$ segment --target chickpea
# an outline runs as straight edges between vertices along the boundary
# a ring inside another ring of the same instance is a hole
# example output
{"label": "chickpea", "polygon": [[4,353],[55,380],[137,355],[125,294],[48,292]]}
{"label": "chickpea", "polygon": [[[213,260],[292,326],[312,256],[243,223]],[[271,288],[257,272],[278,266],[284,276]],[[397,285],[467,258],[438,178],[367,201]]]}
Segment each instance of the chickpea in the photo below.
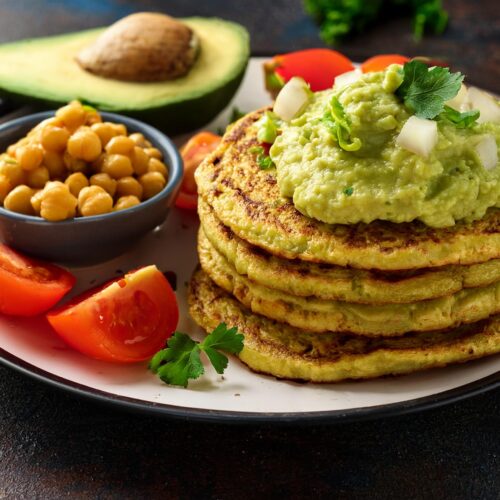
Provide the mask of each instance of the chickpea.
{"label": "chickpea", "polygon": [[9,157],[0,161],[0,174],[4,175],[9,181],[12,187],[15,187],[25,182],[25,173],[20,167],[16,160]]}
{"label": "chickpea", "polygon": [[73,196],[78,197],[81,190],[89,185],[88,179],[85,175],[79,172],[69,175],[64,182],[68,187]]}
{"label": "chickpea", "polygon": [[104,122],[102,123],[96,123],[91,125],[91,130],[97,134],[101,141],[102,147],[105,147],[111,138],[115,137],[116,133],[112,123],[108,122]]}
{"label": "chickpea", "polygon": [[16,149],[16,158],[21,168],[26,171],[33,170],[40,166],[43,160],[43,150],[41,146],[37,144],[26,144]]}
{"label": "chickpea", "polygon": [[43,195],[43,190],[39,190],[35,192],[35,193],[31,198],[30,202],[34,212],[36,215],[40,216],[41,206]]}
{"label": "chickpea", "polygon": [[165,178],[168,178],[168,170],[165,164],[161,161],[155,158],[151,158],[149,161],[148,168],[148,172],[158,172],[162,174]]}
{"label": "chickpea", "polygon": [[63,177],[66,171],[66,166],[63,159],[62,155],[53,151],[45,151],[43,163],[47,168],[49,172],[51,179],[59,179]]}
{"label": "chickpea", "polygon": [[69,104],[63,107],[59,108],[56,112],[56,117],[59,118],[70,131],[75,131],[79,127],[84,124],[86,117],[86,113],[81,104],[76,101],[74,101]]}
{"label": "chickpea", "polygon": [[143,134],[141,133],[131,133],[129,137],[135,144],[135,145],[141,147],[139,148],[143,148],[148,147],[147,142]]}
{"label": "chickpea", "polygon": [[127,134],[127,129],[125,125],[123,124],[118,124],[114,123],[112,124],[115,131],[115,135],[122,135],[126,136]]}
{"label": "chickpea", "polygon": [[166,181],[162,174],[158,172],[148,172],[140,177],[139,181],[143,188],[143,195],[144,199],[148,199],[154,196],[160,192],[166,185]]}
{"label": "chickpea", "polygon": [[109,176],[108,174],[104,173],[99,173],[90,177],[90,185],[94,185],[99,186],[107,192],[113,197],[115,194],[117,187],[117,181]]}
{"label": "chickpea", "polygon": [[136,146],[133,150],[129,157],[130,157],[135,174],[139,176],[147,172],[150,159],[148,155],[144,152],[143,148]]}
{"label": "chickpea", "polygon": [[31,141],[27,138],[29,137],[24,137],[15,143],[9,146],[6,151],[9,156],[15,157],[16,155],[16,150],[20,147],[29,143]]}
{"label": "chickpea", "polygon": [[162,160],[163,158],[161,151],[156,148],[153,147],[149,147],[144,149],[145,153],[151,158],[155,158],[159,160]]}
{"label": "chickpea", "polygon": [[11,191],[7,195],[4,200],[4,206],[7,210],[28,215],[32,215],[34,213],[33,209],[31,205],[31,197],[34,195],[35,191],[29,187],[25,185],[21,185],[16,187]]}
{"label": "chickpea", "polygon": [[70,192],[68,186],[60,182],[56,181],[47,183],[41,195],[40,214],[44,219],[51,221],[59,221],[74,217],[76,212],[77,200]]}
{"label": "chickpea", "polygon": [[119,197],[131,195],[141,199],[143,193],[143,189],[139,181],[133,177],[129,176],[118,179],[117,184],[116,195]]}
{"label": "chickpea", "polygon": [[41,130],[41,135],[40,142],[44,149],[48,151],[61,152],[65,151],[70,134],[67,129],[50,125],[48,125]]}
{"label": "chickpea", "polygon": [[11,189],[11,185],[9,180],[4,174],[0,174],[0,205],[3,204],[5,198]]}
{"label": "chickpea", "polygon": [[72,157],[89,162],[96,160],[101,153],[102,149],[101,142],[98,135],[89,128],[85,127],[82,127],[75,132],[68,140],[67,145],[67,150]]}
{"label": "chickpea", "polygon": [[89,126],[100,123],[102,123],[102,119],[100,115],[97,110],[88,110],[86,115],[86,119],[85,124]]}
{"label": "chickpea", "polygon": [[82,189],[78,197],[78,208],[81,215],[86,216],[98,215],[108,213],[112,211],[113,203],[113,198],[103,188],[94,185]]}
{"label": "chickpea", "polygon": [[106,152],[109,154],[120,154],[127,155],[131,153],[135,146],[135,144],[129,137],[123,136],[116,136],[111,139],[106,146]]}
{"label": "chickpea", "polygon": [[28,185],[32,188],[37,189],[42,189],[45,185],[50,179],[50,174],[48,168],[44,166],[41,166],[31,171],[26,174],[26,181]]}
{"label": "chickpea", "polygon": [[87,169],[87,164],[84,160],[75,158],[67,151],[63,154],[63,160],[64,164],[69,171],[74,172],[85,172]]}
{"label": "chickpea", "polygon": [[140,204],[140,200],[135,196],[131,195],[127,196],[123,196],[119,198],[116,202],[114,207],[114,211],[117,211],[126,209]]}
{"label": "chickpea", "polygon": [[133,173],[133,169],[131,161],[128,157],[120,154],[113,154],[105,157],[101,169],[101,173],[107,173],[111,178],[118,179],[124,177],[131,176]]}
{"label": "chickpea", "polygon": [[36,130],[40,130],[46,127],[54,127],[61,128],[65,127],[61,119],[55,116],[46,119],[42,121],[32,129],[31,133],[32,132]]}

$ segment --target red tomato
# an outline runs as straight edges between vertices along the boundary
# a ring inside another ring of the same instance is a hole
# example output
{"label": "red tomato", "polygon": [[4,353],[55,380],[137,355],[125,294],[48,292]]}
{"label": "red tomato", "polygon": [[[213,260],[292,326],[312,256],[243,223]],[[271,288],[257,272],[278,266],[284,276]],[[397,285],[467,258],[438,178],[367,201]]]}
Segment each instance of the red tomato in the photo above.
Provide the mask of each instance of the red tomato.
{"label": "red tomato", "polygon": [[372,57],[368,59],[363,63],[362,62],[361,68],[364,73],[382,71],[387,67],[392,64],[400,64],[402,65],[411,60],[407,57],[402,55],[396,54],[384,54]]}
{"label": "red tomato", "polygon": [[321,49],[310,49],[293,52],[287,54],[275,56],[272,61],[275,73],[286,83],[290,79],[295,76],[300,76],[308,83],[313,91],[318,91],[327,89],[332,87],[336,76],[354,69],[352,62],[346,57],[335,50],[319,48]]}
{"label": "red tomato", "polygon": [[182,208],[195,210],[197,207],[197,188],[194,176],[195,171],[198,166],[207,155],[216,149],[221,140],[220,136],[207,131],[203,131],[193,136],[181,149],[181,154],[184,164],[184,177],[180,192],[176,201],[176,206]]}
{"label": "red tomato", "polygon": [[70,273],[59,267],[23,256],[6,246],[0,243],[0,313],[19,316],[34,316],[46,312],[52,307],[73,287],[76,280]]}
{"label": "red tomato", "polygon": [[90,291],[75,299],[67,305],[47,314],[47,319],[57,333],[71,346],[82,353],[99,360],[128,363],[145,360],[151,357],[163,347],[176,328],[179,314],[175,295],[165,276],[154,266],[148,266],[126,274],[123,278],[110,282],[99,288]]}

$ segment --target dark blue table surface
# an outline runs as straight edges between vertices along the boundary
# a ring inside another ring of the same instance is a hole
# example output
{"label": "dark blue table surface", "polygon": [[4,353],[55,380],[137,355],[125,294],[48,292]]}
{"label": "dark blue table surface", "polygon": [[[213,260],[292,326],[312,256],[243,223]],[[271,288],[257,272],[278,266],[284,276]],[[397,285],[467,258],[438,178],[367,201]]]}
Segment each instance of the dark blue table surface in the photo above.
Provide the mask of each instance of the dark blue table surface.
{"label": "dark blue table surface", "polygon": [[[196,423],[130,414],[73,397],[32,380],[0,366],[0,498],[8,498],[280,498],[352,498],[500,499],[500,389],[447,406],[407,416],[330,426],[278,427],[266,425],[234,426]],[[315,26],[303,12],[300,0],[252,1],[237,0],[187,1],[66,0],[1,0],[0,5],[0,42],[105,25],[135,10],[160,10],[176,16],[215,15],[238,21],[251,30],[253,54],[268,54],[321,45]],[[359,61],[373,54],[396,51],[410,55],[423,54],[447,58],[477,84],[498,92],[500,79],[498,42],[500,15],[495,1],[445,1],[452,15],[449,29],[443,37],[428,36],[419,46],[412,41],[408,20],[392,20],[371,30],[340,48],[352,58]]]}

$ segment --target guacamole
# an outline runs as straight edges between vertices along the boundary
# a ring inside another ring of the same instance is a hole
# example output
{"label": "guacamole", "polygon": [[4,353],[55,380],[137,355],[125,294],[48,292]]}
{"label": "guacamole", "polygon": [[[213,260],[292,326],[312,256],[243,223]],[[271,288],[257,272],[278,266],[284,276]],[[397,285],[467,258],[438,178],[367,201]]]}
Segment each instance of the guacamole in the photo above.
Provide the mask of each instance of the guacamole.
{"label": "guacamole", "polygon": [[[500,125],[490,122],[477,124],[469,128],[460,128],[445,120],[438,120],[438,141],[427,158],[420,156],[398,146],[396,139],[404,124],[412,114],[395,94],[402,78],[399,65],[392,65],[384,71],[365,74],[357,81],[339,89],[335,88],[314,94],[304,112],[289,123],[282,123],[280,133],[270,150],[270,155],[276,166],[278,183],[282,195],[292,198],[296,208],[303,214],[327,223],[351,224],[379,219],[400,223],[417,219],[432,227],[452,226],[459,220],[471,221],[481,218],[489,207],[500,207],[500,164],[489,170],[484,168],[474,148],[486,135],[493,135],[498,146],[500,142]],[[332,96],[336,96],[351,121],[351,135],[360,139],[362,146],[356,151],[346,151],[340,148],[323,120],[324,115]]]}

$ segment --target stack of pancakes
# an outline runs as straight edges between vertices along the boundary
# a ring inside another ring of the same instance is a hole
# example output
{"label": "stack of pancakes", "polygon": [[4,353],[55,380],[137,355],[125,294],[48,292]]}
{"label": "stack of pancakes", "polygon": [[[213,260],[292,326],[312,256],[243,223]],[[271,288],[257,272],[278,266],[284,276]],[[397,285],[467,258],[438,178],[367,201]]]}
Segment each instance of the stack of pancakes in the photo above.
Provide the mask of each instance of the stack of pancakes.
{"label": "stack of pancakes", "polygon": [[253,151],[258,144],[254,124],[263,111],[257,111],[241,119],[225,136],[219,148],[204,161],[196,173],[199,196],[200,228],[198,246],[201,267],[192,277],[189,294],[190,310],[195,320],[209,332],[221,322],[237,327],[245,337],[245,346],[239,357],[253,370],[284,378],[326,382],[404,373],[473,359],[500,352],[500,209],[490,209],[482,220],[469,224],[459,223],[450,228],[436,229],[417,223],[396,224],[382,221],[352,225],[329,225],[304,216],[296,210],[291,200],[281,197],[274,169],[260,170]]}

